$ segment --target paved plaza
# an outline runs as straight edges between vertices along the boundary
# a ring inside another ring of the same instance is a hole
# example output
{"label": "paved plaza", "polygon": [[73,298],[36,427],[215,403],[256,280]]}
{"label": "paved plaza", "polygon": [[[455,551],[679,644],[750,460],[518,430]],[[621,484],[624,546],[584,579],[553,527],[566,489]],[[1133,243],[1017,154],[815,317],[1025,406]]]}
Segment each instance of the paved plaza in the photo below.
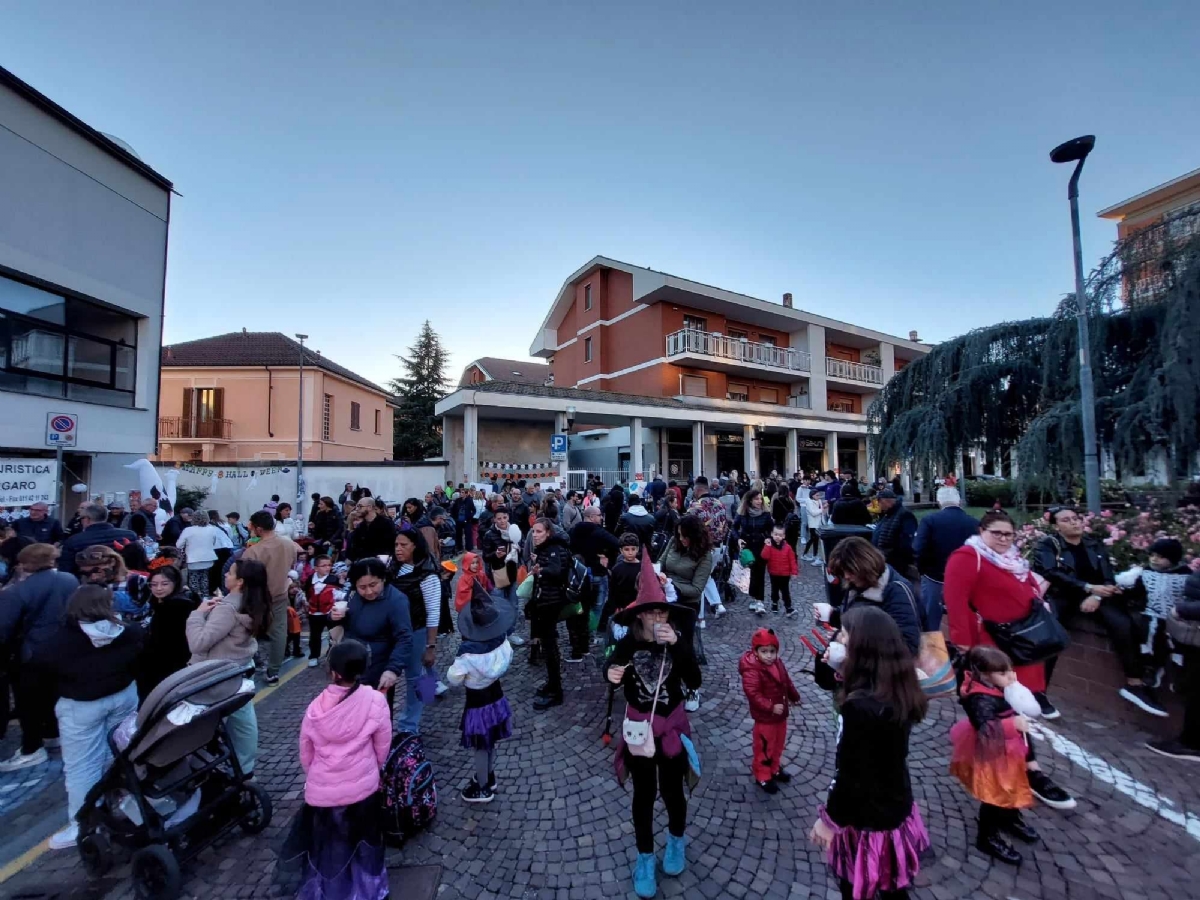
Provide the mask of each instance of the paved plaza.
{"label": "paved plaza", "polygon": [[[1180,900],[1200,893],[1200,769],[1155,756],[1140,746],[1147,734],[1081,710],[1063,697],[1063,716],[1037,748],[1045,768],[1080,800],[1077,810],[1063,814],[1038,806],[1027,815],[1044,837],[1018,868],[996,863],[973,849],[975,804],[948,774],[949,727],[960,710],[948,700],[934,701],[929,718],[913,732],[910,765],[915,793],[932,838],[913,897],[927,900],[962,898]],[[504,684],[515,712],[514,739],[499,748],[497,799],[489,805],[467,805],[457,794],[470,775],[470,756],[458,746],[463,695],[454,690],[425,712],[423,731],[441,791],[435,826],[392,855],[395,866],[441,865],[440,900],[511,898],[550,900],[632,898],[628,873],[635,853],[628,795],[612,778],[612,751],[601,744],[605,689],[592,662],[565,667],[566,704],[541,715],[530,708],[542,671],[526,666],[527,650],[519,649]],[[837,898],[838,892],[807,833],[832,774],[836,730],[829,699],[802,671],[810,659],[795,637],[809,622],[809,603],[821,595],[820,574],[808,567],[792,585],[800,613],[794,620],[765,617],[783,636],[783,653],[804,700],[792,716],[785,765],[795,778],[773,798],[760,793],[749,776],[749,717],[735,666],[759,620],[740,603],[703,633],[707,659],[701,711],[691,716],[705,775],[689,802],[688,868],[680,878],[660,878],[660,896],[692,898]],[[185,868],[185,897],[265,898],[287,895],[273,880],[275,848],[302,801],[303,779],[296,748],[302,711],[325,682],[324,670],[298,668],[258,703],[261,739],[257,776],[274,797],[274,824],[260,837],[231,836]],[[59,762],[0,778],[0,858],[3,898],[132,898],[127,866],[119,866],[100,882],[89,884],[74,851],[46,852],[42,840],[61,825],[66,809]],[[443,639],[442,666],[451,661],[451,639]],[[15,722],[0,752],[11,752]],[[660,810],[660,851],[666,821]]]}

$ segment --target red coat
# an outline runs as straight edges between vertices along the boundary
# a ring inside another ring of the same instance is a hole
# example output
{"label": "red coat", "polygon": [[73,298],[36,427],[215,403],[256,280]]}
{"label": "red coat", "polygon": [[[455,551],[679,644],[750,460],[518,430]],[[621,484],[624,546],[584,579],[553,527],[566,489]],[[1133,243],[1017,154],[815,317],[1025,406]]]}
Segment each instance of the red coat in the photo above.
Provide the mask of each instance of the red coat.
{"label": "red coat", "polygon": [[[945,571],[944,598],[949,624],[950,642],[964,649],[981,644],[994,646],[994,642],[980,623],[980,618],[999,623],[1013,622],[1029,616],[1034,602],[1042,602],[1036,579],[1032,574],[1023,582],[989,561],[970,546],[963,546],[950,555]],[[1044,663],[1014,667],[1019,681],[1031,691],[1046,691]]]}
{"label": "red coat", "polygon": [[785,542],[783,546],[778,548],[773,545],[772,541],[768,539],[761,550],[761,559],[766,563],[767,571],[772,576],[795,576],[799,574],[797,558],[793,548]]}
{"label": "red coat", "polygon": [[305,583],[305,591],[309,614],[327,615],[331,612],[335,601],[335,586],[331,584],[324,584],[320,590],[315,590],[311,576]]}
{"label": "red coat", "polygon": [[[738,662],[743,688],[749,702],[752,720],[760,723],[775,724],[787,721],[789,703],[800,703],[800,696],[788,674],[782,660],[777,658],[771,666],[765,666],[752,649],[744,654]],[[783,704],[784,710],[780,716],[772,711],[775,704]]]}

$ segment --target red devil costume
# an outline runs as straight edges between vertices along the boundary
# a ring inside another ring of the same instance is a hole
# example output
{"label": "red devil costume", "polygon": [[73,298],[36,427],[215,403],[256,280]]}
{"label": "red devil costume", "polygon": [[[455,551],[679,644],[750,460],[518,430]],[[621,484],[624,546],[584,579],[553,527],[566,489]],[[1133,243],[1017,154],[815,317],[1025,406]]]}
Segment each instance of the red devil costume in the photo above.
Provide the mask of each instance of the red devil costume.
{"label": "red devil costume", "polygon": [[[774,632],[767,629],[757,629],[752,638],[752,648],[740,657],[739,668],[743,689],[748,699],[753,722],[753,756],[752,769],[755,780],[761,783],[771,782],[782,770],[781,756],[786,742],[789,703],[800,703],[800,697],[781,659],[777,657],[773,663],[766,665],[759,658],[756,651],[759,647],[772,646],[779,650],[779,641]],[[774,713],[775,705],[782,705],[782,713]]]}

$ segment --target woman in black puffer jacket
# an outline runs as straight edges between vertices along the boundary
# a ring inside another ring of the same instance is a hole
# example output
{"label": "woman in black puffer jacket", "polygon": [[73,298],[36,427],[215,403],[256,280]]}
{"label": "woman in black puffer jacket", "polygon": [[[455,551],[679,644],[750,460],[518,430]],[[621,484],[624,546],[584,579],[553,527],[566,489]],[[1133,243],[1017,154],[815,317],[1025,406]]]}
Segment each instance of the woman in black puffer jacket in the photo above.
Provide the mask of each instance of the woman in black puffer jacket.
{"label": "woman in black puffer jacket", "polygon": [[[1185,707],[1183,729],[1179,737],[1147,742],[1145,747],[1161,755],[1184,760],[1200,760],[1200,646],[1188,646],[1178,645],[1184,652],[1184,683]],[[1186,621],[1200,621],[1200,571],[1195,571],[1186,580],[1182,597],[1176,603],[1175,616]]]}
{"label": "woman in black puffer jacket", "polygon": [[[567,586],[573,563],[567,535],[547,518],[538,518],[532,526],[533,556],[532,576],[534,580],[532,596],[526,606],[533,636],[544,654],[548,680],[537,692],[534,704],[535,710],[543,710],[563,703],[558,637],[558,622],[560,613],[568,601]],[[580,647],[576,646],[575,635],[573,631],[573,658],[580,657]],[[584,632],[586,642],[586,624]]]}
{"label": "woman in black puffer jacket", "polygon": [[755,555],[751,568],[750,595],[753,599],[755,612],[765,613],[765,562],[762,558],[762,548],[770,537],[774,524],[772,516],[765,506],[761,490],[751,489],[744,494],[731,533],[731,553],[735,558],[741,549],[748,549]]}

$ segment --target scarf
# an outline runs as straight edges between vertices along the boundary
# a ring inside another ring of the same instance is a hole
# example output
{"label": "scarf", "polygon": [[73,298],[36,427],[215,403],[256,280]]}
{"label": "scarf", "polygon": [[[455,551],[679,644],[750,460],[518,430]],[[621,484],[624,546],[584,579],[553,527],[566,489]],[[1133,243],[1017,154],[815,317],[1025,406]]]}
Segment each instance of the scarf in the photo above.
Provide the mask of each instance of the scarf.
{"label": "scarf", "polygon": [[989,547],[979,535],[974,535],[966,540],[965,545],[974,548],[978,554],[994,565],[1010,573],[1019,581],[1023,582],[1027,580],[1030,574],[1030,564],[1018,552],[1015,547],[1011,547],[1006,553],[1000,554]]}

